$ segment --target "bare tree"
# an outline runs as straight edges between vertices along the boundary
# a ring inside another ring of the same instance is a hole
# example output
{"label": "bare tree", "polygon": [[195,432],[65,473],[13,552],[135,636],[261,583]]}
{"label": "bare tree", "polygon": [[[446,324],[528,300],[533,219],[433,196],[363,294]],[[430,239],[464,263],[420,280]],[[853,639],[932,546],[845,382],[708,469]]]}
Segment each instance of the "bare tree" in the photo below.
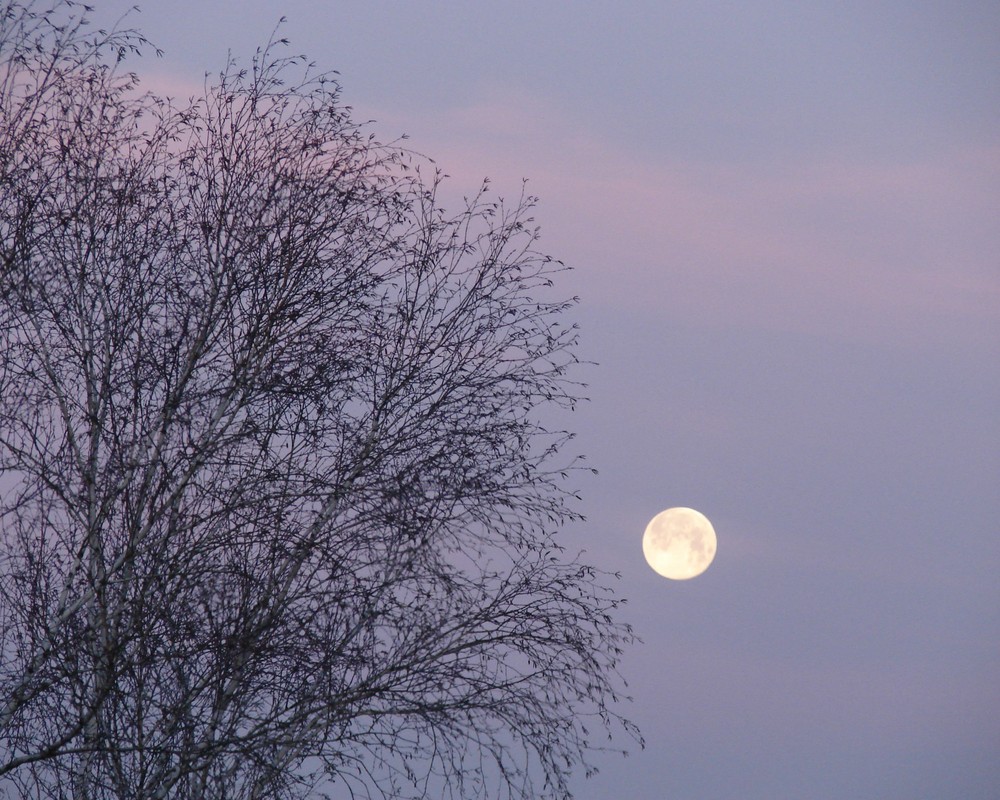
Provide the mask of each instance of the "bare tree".
{"label": "bare tree", "polygon": [[49,798],[279,798],[332,792],[351,797],[569,797],[568,778],[619,722],[617,659],[633,635],[613,614],[619,603],[603,575],[564,552],[557,531],[576,517],[567,485],[566,435],[541,424],[543,408],[573,406],[574,330],[563,321],[569,303],[543,300],[558,264],[537,252],[530,196],[508,206],[482,192],[451,217],[405,151],[379,144],[351,120],[331,79],[264,47],[245,72],[231,66],[189,106],[142,93],[120,61],[146,44],[135,31],[88,32],[86,8],[57,0],[52,8],[12,1],[0,4],[0,646],[0,786],[9,796]]}

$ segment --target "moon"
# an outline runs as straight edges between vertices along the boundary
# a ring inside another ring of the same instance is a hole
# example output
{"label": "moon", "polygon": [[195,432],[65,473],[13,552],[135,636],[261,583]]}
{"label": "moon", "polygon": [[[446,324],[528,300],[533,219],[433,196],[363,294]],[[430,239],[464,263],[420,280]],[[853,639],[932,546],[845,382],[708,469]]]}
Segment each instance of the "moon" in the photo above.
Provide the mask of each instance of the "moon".
{"label": "moon", "polygon": [[682,507],[674,507],[660,512],[648,523],[643,536],[642,545],[645,558],[650,567],[661,576],[674,580],[686,580],[702,574],[714,560],[717,547],[717,539],[713,526],[704,515],[693,509]]}

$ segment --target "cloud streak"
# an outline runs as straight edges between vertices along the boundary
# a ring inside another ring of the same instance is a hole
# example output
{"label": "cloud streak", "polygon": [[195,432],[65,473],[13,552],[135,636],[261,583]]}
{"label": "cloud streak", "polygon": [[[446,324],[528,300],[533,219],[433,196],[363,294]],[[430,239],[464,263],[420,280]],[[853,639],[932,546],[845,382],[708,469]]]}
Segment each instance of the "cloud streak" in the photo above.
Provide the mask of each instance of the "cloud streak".
{"label": "cloud streak", "polygon": [[1000,149],[973,142],[924,160],[870,161],[861,154],[843,153],[791,163],[703,162],[644,153],[581,133],[569,119],[524,94],[498,93],[476,105],[425,118],[396,119],[375,113],[381,126],[413,130],[414,149],[447,155],[442,167],[466,191],[488,172],[508,192],[525,175],[544,202],[545,245],[579,268],[581,289],[601,303],[670,316],[687,324],[793,331],[856,341],[896,339],[903,344],[965,337],[981,343],[999,332],[1000,272],[986,254],[1000,252],[1000,236],[994,223],[1000,216]]}

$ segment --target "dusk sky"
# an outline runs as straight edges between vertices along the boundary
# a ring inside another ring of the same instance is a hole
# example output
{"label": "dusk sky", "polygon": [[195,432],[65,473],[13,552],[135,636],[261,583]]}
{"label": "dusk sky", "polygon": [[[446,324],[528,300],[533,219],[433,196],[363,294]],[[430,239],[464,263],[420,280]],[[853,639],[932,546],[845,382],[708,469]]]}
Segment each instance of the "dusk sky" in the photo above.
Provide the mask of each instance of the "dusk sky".
{"label": "dusk sky", "polygon": [[[181,95],[198,92],[203,74],[222,68],[228,50],[245,63],[284,14],[292,50],[340,73],[344,99],[383,141],[403,135],[451,176],[445,196],[462,197],[488,175],[498,194],[518,195],[523,177],[537,196],[542,249],[572,266],[558,289],[580,297],[581,357],[598,363],[579,372],[591,400],[565,421],[599,475],[578,477],[587,522],[564,532],[563,544],[620,577],[626,619],[642,639],[622,664],[634,701],[622,710],[642,728],[647,748],[600,759],[600,774],[576,784],[580,800],[995,800],[1000,797],[1000,7],[996,0],[944,2],[378,2],[355,0],[148,0],[128,20],[165,52],[131,63],[152,90]],[[642,560],[641,533],[654,513],[675,505],[694,507],[712,519],[719,552],[708,572],[688,582],[661,579]],[[131,3],[94,0],[98,21],[114,21]]]}

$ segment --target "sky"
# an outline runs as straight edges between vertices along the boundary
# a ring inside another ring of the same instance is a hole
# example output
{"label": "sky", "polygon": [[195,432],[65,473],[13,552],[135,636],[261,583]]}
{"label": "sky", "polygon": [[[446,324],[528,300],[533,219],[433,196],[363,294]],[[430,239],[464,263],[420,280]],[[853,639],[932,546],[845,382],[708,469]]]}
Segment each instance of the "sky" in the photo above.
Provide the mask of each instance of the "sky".
{"label": "sky", "polygon": [[[524,177],[537,196],[542,249],[572,266],[558,288],[582,299],[577,309],[589,399],[568,422],[598,476],[579,480],[587,522],[566,531],[564,541],[602,568],[622,574],[616,588],[629,601],[622,615],[642,639],[621,666],[634,702],[623,710],[641,727],[647,746],[626,758],[600,757],[598,776],[575,784],[580,800],[783,800],[996,800],[1000,795],[1000,71],[1000,6],[993,0],[657,2],[386,2],[382,0],[147,0],[129,20],[165,52],[135,65],[151,89],[183,92],[223,65],[227,50],[246,61],[283,15],[292,49],[341,74],[344,101],[386,141],[407,133],[409,146],[437,161],[457,198],[488,175],[500,194],[517,195]],[[694,506],[712,520],[719,552],[709,571],[691,581],[671,582],[644,563],[640,540],[647,521],[664,507]],[[116,19],[131,3],[94,0],[100,22]]]}

